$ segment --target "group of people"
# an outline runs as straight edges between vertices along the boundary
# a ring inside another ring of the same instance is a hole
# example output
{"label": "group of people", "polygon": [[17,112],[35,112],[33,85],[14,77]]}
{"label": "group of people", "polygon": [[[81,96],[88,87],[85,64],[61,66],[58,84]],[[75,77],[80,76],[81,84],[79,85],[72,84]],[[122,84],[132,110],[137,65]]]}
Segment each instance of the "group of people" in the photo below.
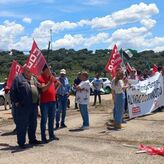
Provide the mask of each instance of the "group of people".
{"label": "group of people", "polygon": [[[66,76],[66,70],[61,68],[59,77],[55,77],[47,63],[43,68],[40,76],[36,77],[32,74],[29,68],[25,64],[23,67],[23,72],[21,75],[17,75],[14,80],[10,89],[10,96],[12,104],[12,108],[14,121],[16,125],[17,142],[20,148],[26,148],[26,133],[28,133],[29,144],[37,145],[38,144],[45,144],[53,140],[60,140],[55,134],[55,129],[62,128],[66,128],[67,126],[65,123],[66,114],[68,98],[70,94],[70,87],[68,79]],[[79,75],[80,82],[76,86],[76,106],[79,107],[83,122],[81,128],[84,129],[89,129],[89,120],[88,107],[90,92],[90,83],[88,79],[88,72],[81,72]],[[37,140],[36,135],[38,108],[40,106],[41,119],[40,123],[41,137],[41,141]],[[46,131],[47,119],[48,121],[48,134],[49,138],[47,138]],[[53,126],[56,122],[56,127]]]}
{"label": "group of people", "polygon": [[[21,148],[25,147],[26,132],[28,131],[29,144],[33,144],[48,143],[48,140],[46,136],[46,124],[48,119],[48,128],[49,140],[60,140],[54,133],[54,121],[56,117],[56,129],[59,129],[59,123],[61,128],[66,127],[65,122],[67,102],[68,97],[70,92],[70,88],[68,80],[66,76],[66,69],[61,69],[59,78],[55,78],[51,72],[50,68],[46,64],[43,69],[42,74],[38,77],[34,77],[27,66],[24,65],[22,74],[15,77],[10,90],[10,96],[12,103],[12,107],[14,111],[14,119],[16,124],[17,140],[18,144]],[[40,126],[41,132],[41,142],[36,139],[37,116],[38,112],[38,106],[40,106],[41,120]]]}
{"label": "group of people", "polygon": [[161,72],[161,73],[164,77],[164,67],[159,67],[157,71],[150,70],[150,72],[149,72],[146,70],[142,71],[144,72],[142,73],[134,68],[128,73],[124,70],[121,68],[117,68],[115,77],[112,81],[112,98],[114,103],[113,116],[113,120],[111,120],[112,124],[111,124],[114,128],[119,129],[123,128],[124,126],[121,124],[125,123],[124,118],[125,117],[123,117],[126,112],[127,108],[127,96],[126,91],[130,85],[130,80],[139,80],[141,81],[146,79],[156,74],[156,72]]}
{"label": "group of people", "polygon": [[[10,91],[10,99],[11,97],[13,115],[16,126],[17,142],[20,148],[25,148],[27,130],[28,132],[29,143],[34,145],[42,143],[45,144],[49,141],[56,140],[60,140],[55,134],[54,129],[65,128],[68,126],[65,123],[67,107],[68,98],[71,90],[68,79],[66,76],[66,69],[60,69],[60,75],[57,79],[50,69],[50,67],[46,64],[43,68],[40,76],[36,77],[31,73],[29,68],[25,64],[23,67],[23,73],[16,76],[12,84]],[[121,129],[124,121],[123,116],[125,112],[126,104],[126,90],[129,86],[128,79],[137,79],[136,69],[134,70],[127,76],[122,68],[117,68],[115,77],[112,81],[112,96],[114,103],[113,115],[113,119],[112,126],[117,129]],[[82,118],[83,122],[81,128],[82,130],[88,129],[90,125],[89,120],[89,115],[88,110],[89,100],[90,94],[91,84],[88,78],[89,76],[87,72],[79,72],[77,77],[74,81],[75,97],[75,109],[79,108]],[[92,84],[94,88],[94,101],[93,106],[97,105],[96,104],[97,99],[97,95],[99,99],[99,104],[101,104],[101,89],[103,86],[103,81],[99,78],[99,74],[96,74]],[[36,139],[37,118],[38,112],[38,107],[40,107],[41,119],[40,125],[41,135],[41,142]],[[47,138],[46,131],[47,119],[48,121],[48,129],[49,139]],[[160,69],[164,75],[164,68]],[[55,128],[53,124],[57,124]]]}

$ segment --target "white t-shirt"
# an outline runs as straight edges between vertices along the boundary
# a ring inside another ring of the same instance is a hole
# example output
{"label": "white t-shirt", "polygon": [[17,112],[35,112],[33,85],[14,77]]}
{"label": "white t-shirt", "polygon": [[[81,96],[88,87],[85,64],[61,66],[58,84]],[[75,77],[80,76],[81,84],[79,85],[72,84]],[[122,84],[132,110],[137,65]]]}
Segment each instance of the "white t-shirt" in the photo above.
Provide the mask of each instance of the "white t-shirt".
{"label": "white t-shirt", "polygon": [[85,80],[87,81],[81,81],[81,83],[79,85],[82,90],[81,91],[77,91],[76,94],[76,102],[79,104],[88,104],[89,103],[90,91],[91,84],[90,84],[89,80]]}
{"label": "white t-shirt", "polygon": [[95,78],[92,83],[93,83],[93,84],[95,88],[95,90],[101,91],[99,90],[101,89],[103,84],[103,80],[101,79],[99,79]]}
{"label": "white t-shirt", "polygon": [[113,80],[112,83],[112,88],[115,92],[117,94],[124,92],[123,87],[124,87],[124,83],[123,80],[119,80],[116,86],[115,84],[115,80]]}

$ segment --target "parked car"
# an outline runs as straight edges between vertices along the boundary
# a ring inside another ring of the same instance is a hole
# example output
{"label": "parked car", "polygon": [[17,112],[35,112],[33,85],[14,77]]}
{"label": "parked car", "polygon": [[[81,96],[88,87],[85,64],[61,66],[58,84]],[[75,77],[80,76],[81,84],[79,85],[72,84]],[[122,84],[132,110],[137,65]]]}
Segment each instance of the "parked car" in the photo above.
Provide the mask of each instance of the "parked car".
{"label": "parked car", "polygon": [[[103,94],[107,94],[111,93],[111,80],[110,82],[109,78],[105,77],[101,77],[99,78],[103,80],[103,86],[101,90],[102,94],[105,93]],[[94,88],[93,84],[92,83],[94,79],[92,76],[91,78],[89,78],[90,83],[92,84],[91,87],[91,94],[93,94]]]}
{"label": "parked car", "polygon": [[4,83],[2,82],[0,82],[0,105],[4,105],[5,100],[4,95],[4,88],[3,87]]}

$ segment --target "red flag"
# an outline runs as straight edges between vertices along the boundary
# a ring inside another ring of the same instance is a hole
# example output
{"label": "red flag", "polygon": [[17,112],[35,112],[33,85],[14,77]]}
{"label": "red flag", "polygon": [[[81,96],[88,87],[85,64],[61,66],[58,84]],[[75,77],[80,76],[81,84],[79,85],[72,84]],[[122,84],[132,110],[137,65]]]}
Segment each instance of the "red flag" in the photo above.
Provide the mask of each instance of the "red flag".
{"label": "red flag", "polygon": [[111,73],[112,77],[113,78],[114,78],[116,73],[116,69],[119,67],[122,62],[122,59],[119,53],[118,49],[116,45],[115,44],[111,54],[107,64],[106,63],[105,69],[106,71]]}
{"label": "red flag", "polygon": [[154,63],[152,68],[154,73],[158,71],[158,68]]}
{"label": "red flag", "polygon": [[33,41],[33,43],[32,48],[30,52],[30,56],[28,58],[26,62],[27,66],[34,75],[38,76],[41,72],[43,68],[46,63],[46,61],[40,50],[37,45],[35,41]]}
{"label": "red flag", "polygon": [[124,65],[126,66],[126,70],[130,73],[132,70],[132,68],[128,62]]}
{"label": "red flag", "polygon": [[10,90],[13,81],[15,77],[16,76],[22,73],[23,71],[23,67],[16,62],[18,61],[13,60],[12,65],[10,69],[10,71],[7,83],[7,86]]}
{"label": "red flag", "polygon": [[149,146],[146,146],[142,144],[140,144],[139,147],[139,149],[144,151],[151,155],[159,155],[164,156],[164,147],[158,148],[153,147]]}

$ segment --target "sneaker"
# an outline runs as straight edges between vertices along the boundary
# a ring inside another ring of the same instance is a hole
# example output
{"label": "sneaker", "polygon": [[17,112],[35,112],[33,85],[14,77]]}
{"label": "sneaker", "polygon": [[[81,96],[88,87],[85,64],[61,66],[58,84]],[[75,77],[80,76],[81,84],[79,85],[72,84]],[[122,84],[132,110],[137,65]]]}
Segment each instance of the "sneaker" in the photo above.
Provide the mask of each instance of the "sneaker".
{"label": "sneaker", "polygon": [[85,130],[89,129],[89,126],[82,126],[81,129]]}
{"label": "sneaker", "polygon": [[59,127],[63,128],[67,128],[68,127],[64,124],[60,124],[62,125]]}
{"label": "sneaker", "polygon": [[126,127],[120,124],[115,124],[115,126],[113,126],[117,129],[122,129]]}
{"label": "sneaker", "polygon": [[35,139],[36,140],[30,141],[29,140],[29,144],[36,145],[43,143],[42,142]]}

